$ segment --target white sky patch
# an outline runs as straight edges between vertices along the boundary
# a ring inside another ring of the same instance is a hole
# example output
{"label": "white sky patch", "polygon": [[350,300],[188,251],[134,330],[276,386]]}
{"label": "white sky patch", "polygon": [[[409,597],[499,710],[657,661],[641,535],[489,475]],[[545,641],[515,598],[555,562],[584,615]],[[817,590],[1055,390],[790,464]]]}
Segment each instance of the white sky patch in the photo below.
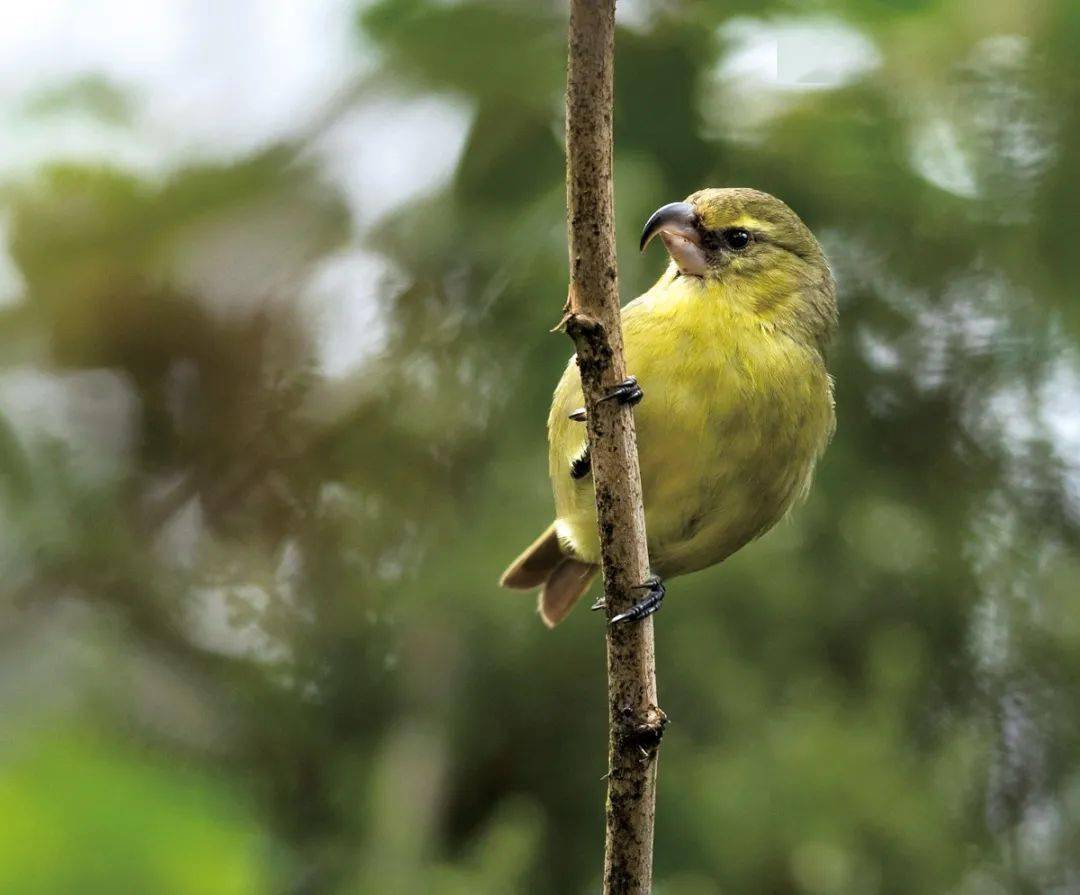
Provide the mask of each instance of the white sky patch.
{"label": "white sky patch", "polygon": [[13,113],[0,110],[0,123],[6,139],[0,144],[0,176],[5,177],[27,174],[44,163],[63,162],[102,162],[149,177],[159,177],[170,168],[167,149],[126,129],[105,123],[86,113],[74,110],[61,115],[29,121]]}
{"label": "white sky patch", "polygon": [[9,232],[9,220],[6,215],[0,214],[0,308],[16,304],[23,298],[25,287],[25,282],[12,257],[8,248]]}
{"label": "white sky patch", "polygon": [[204,648],[228,656],[270,664],[287,661],[292,657],[288,644],[270,635],[258,622],[269,609],[272,597],[263,589],[251,583],[229,587],[213,587],[196,590],[189,606],[188,627],[193,640]]}
{"label": "white sky patch", "polygon": [[445,183],[458,164],[473,114],[470,105],[458,99],[431,96],[413,97],[383,97],[364,104],[346,116],[320,141],[316,150],[330,179],[344,191],[355,221],[367,225],[414,197],[431,191]]}
{"label": "white sky patch", "polygon": [[360,250],[355,250],[331,256],[318,266],[303,298],[314,321],[317,343],[317,356],[320,372],[331,378],[344,376],[356,370],[383,348],[387,334],[387,324],[382,314],[380,298],[384,290],[389,289],[398,275],[392,264],[379,254]]}
{"label": "white sky patch", "polygon": [[783,17],[770,20],[737,17],[720,27],[718,36],[722,43],[730,47],[709,78],[702,111],[709,118],[723,117],[715,125],[729,138],[736,136],[749,137],[760,127],[789,108],[803,93],[837,88],[853,82],[881,65],[881,55],[872,40],[860,31],[836,18],[812,16],[808,17]]}
{"label": "white sky patch", "polygon": [[652,4],[647,0],[618,0],[615,9],[616,25],[633,30],[643,32],[649,27],[653,18],[652,13]]}
{"label": "white sky patch", "polygon": [[1060,468],[1067,502],[1074,512],[1080,513],[1080,355],[1066,350],[1033,390],[1018,382],[1003,381],[983,395],[973,396],[963,409],[964,425],[979,437],[997,440],[1006,450],[1013,463],[1003,473],[1019,487],[1034,487],[1039,483],[1027,481],[1032,463],[1041,442],[1047,442]]}
{"label": "white sky patch", "polygon": [[1042,421],[1049,433],[1056,452],[1063,465],[1069,502],[1076,511],[1080,514],[1080,356],[1075,352],[1070,352],[1055,363],[1051,373],[1040,387]]}
{"label": "white sky patch", "polygon": [[[27,169],[46,159],[109,160],[162,170],[191,159],[239,155],[283,137],[306,124],[328,98],[370,63],[357,50],[353,20],[356,5],[346,0],[233,0],[219,5],[192,0],[40,0],[26,4],[7,1],[0,33],[0,120],[5,123],[5,140],[0,152],[0,172]],[[103,76],[134,98],[136,111],[132,129],[97,122],[75,109],[13,127],[19,109],[36,93],[88,75]]]}
{"label": "white sky patch", "polygon": [[963,148],[954,124],[943,117],[935,117],[927,120],[916,127],[910,141],[909,157],[913,169],[922,177],[936,187],[963,198],[976,198],[980,193],[968,155]]}
{"label": "white sky patch", "polygon": [[73,467],[90,478],[113,475],[121,471],[134,447],[134,428],[137,410],[137,400],[133,388],[125,377],[113,371],[101,369],[59,373],[32,367],[18,367],[0,372],[0,412],[11,424],[28,450],[45,441],[60,441],[70,450]]}
{"label": "white sky patch", "polygon": [[837,19],[825,17],[783,18],[767,21],[739,17],[722,26],[720,34],[723,39],[734,44],[734,48],[721,62],[717,75],[724,80],[752,80],[774,89],[796,91],[834,89],[853,81],[880,65],[881,57],[874,43],[861,32]]}
{"label": "white sky patch", "polygon": [[978,415],[980,419],[968,419],[968,427],[977,430],[981,423],[988,436],[998,435],[1014,459],[1021,460],[1025,456],[1031,444],[1038,436],[1036,409],[1032,407],[1031,396],[1021,384],[1008,382],[994,389],[980,400],[971,402],[976,405],[975,411],[969,411],[968,416]]}
{"label": "white sky patch", "polygon": [[880,337],[864,326],[857,333],[858,344],[863,355],[869,364],[879,371],[896,371],[903,365],[903,356],[895,344]]}
{"label": "white sky patch", "polygon": [[189,571],[195,568],[204,532],[202,504],[198,498],[192,498],[169,519],[155,539],[155,549],[160,559],[173,567]]}

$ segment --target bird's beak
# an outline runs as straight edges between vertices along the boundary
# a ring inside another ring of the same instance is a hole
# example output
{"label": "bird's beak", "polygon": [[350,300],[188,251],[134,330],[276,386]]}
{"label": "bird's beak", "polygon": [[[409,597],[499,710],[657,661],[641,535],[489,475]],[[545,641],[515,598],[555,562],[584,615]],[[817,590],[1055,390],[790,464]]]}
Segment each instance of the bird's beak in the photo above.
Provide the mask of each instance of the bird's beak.
{"label": "bird's beak", "polygon": [[653,237],[659,234],[669,254],[684,275],[702,276],[708,268],[697,225],[698,219],[693,206],[685,202],[674,202],[663,206],[654,212],[646,223],[640,239],[640,251],[644,251]]}

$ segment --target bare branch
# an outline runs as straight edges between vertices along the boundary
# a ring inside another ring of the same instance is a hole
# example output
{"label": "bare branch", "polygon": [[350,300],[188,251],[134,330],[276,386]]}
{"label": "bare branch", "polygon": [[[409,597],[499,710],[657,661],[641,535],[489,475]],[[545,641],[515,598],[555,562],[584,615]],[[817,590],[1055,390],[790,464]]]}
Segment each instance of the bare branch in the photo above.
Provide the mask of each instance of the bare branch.
{"label": "bare branch", "polygon": [[[575,343],[585,400],[601,545],[607,618],[628,609],[642,594],[636,589],[650,574],[634,422],[630,407],[599,399],[625,377],[614,236],[612,156],[614,0],[571,0],[567,90],[567,174],[570,287],[562,325]],[[649,893],[651,885],[657,751],[666,719],[657,705],[653,618],[608,627],[607,640],[609,706],[609,763],[604,880],[604,893]]]}

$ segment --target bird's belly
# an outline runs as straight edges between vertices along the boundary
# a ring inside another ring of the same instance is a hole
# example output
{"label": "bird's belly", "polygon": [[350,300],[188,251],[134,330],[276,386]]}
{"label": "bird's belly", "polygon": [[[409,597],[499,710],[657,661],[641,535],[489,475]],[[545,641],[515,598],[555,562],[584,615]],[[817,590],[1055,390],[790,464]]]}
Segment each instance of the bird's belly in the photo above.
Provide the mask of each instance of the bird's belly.
{"label": "bird's belly", "polygon": [[[833,423],[831,384],[819,354],[798,344],[763,332],[759,325],[725,319],[726,329],[710,325],[711,317],[692,326],[670,324],[643,334],[641,320],[626,329],[627,368],[636,375],[646,397],[634,408],[651,564],[661,577],[682,574],[716,564],[776,524],[807,489],[814,466],[829,438]],[[599,562],[599,543],[591,476],[575,481],[569,477],[569,462],[578,448],[565,414],[581,403],[580,390],[568,389],[553,416],[552,476],[555,482],[557,529],[567,548],[584,561]]]}
{"label": "bird's belly", "polygon": [[[826,391],[819,400],[796,410],[782,401],[770,401],[768,394],[739,402],[683,403],[659,400],[661,392],[646,388],[648,407],[638,406],[638,442],[650,560],[653,570],[664,578],[692,572],[719,562],[774,526],[807,488],[816,461],[831,431],[832,409]],[[560,513],[557,523],[560,535],[580,558],[599,562],[599,545],[592,488],[584,485],[575,491],[573,504]]]}
{"label": "bird's belly", "polygon": [[805,487],[827,435],[829,406],[809,414],[768,392],[739,392],[733,389],[664,402],[640,414],[639,444],[650,558],[655,571],[665,578],[714,565],[769,529],[781,519]]}

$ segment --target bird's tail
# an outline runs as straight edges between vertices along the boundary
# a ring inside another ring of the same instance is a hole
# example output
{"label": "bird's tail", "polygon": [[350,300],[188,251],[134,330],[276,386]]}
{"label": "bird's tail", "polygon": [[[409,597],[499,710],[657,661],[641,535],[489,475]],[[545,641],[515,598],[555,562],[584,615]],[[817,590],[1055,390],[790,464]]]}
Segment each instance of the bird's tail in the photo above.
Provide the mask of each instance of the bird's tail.
{"label": "bird's tail", "polygon": [[568,556],[560,544],[554,522],[507,568],[500,580],[501,586],[513,589],[530,590],[538,586],[542,587],[537,608],[541,618],[550,629],[563,620],[586,590],[599,570],[597,566]]}

